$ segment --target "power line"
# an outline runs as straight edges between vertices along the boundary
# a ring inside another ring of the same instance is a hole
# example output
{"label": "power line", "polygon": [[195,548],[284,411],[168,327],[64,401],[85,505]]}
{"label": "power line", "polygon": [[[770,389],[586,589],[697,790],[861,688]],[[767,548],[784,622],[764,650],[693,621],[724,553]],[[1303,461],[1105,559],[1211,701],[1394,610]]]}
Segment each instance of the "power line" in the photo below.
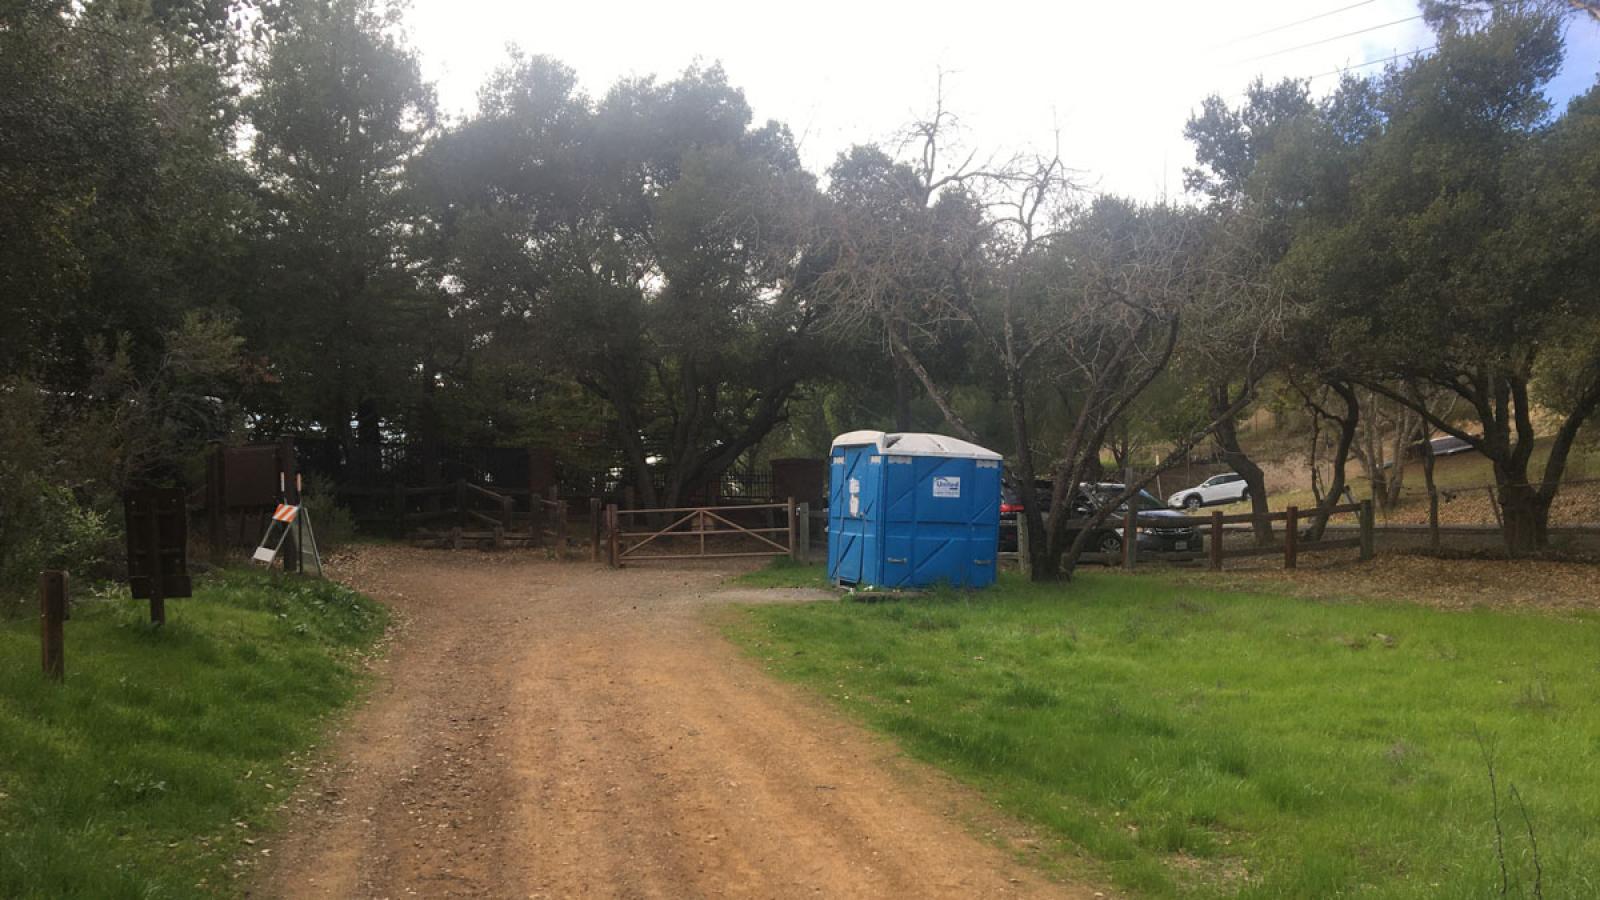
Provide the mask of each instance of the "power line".
{"label": "power line", "polygon": [[1336,69],[1310,76],[1307,80],[1312,80],[1362,69],[1377,65],[1393,62],[1402,58],[1414,56],[1429,52],[1438,48],[1437,44],[1400,53],[1386,58],[1373,60],[1352,66]]}
{"label": "power line", "polygon": [[1240,37],[1219,45],[1212,49],[1222,49],[1318,20],[1377,2],[1377,0],[1361,0],[1361,2],[1352,3],[1344,6],[1292,22],[1270,28]]}
{"label": "power line", "polygon": [[1419,14],[1311,42],[1261,55],[1240,61],[1240,64],[1254,62],[1313,47],[1405,23],[1420,19],[1424,16]]}

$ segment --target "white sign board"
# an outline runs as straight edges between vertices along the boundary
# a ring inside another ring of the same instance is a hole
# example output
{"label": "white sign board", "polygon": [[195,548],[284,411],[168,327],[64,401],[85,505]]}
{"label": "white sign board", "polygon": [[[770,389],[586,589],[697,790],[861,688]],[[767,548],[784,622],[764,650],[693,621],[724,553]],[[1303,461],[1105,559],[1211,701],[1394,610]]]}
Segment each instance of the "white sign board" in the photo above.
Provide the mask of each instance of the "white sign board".
{"label": "white sign board", "polygon": [[933,479],[932,491],[934,498],[961,498],[961,480],[959,476],[937,476]]}

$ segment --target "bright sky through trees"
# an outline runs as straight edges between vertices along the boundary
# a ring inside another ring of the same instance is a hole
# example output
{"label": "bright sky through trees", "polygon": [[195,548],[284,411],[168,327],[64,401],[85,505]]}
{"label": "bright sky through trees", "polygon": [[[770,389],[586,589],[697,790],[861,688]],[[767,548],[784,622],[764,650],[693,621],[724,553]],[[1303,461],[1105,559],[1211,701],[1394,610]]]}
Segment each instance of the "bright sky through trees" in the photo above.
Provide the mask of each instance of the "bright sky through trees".
{"label": "bright sky through trees", "polygon": [[[1193,160],[1181,126],[1207,93],[1239,94],[1251,77],[1315,77],[1317,93],[1331,89],[1341,68],[1359,66],[1433,45],[1415,0],[1235,0],[1199,5],[1168,0],[1131,4],[1028,3],[1020,2],[898,4],[829,0],[800,4],[697,2],[528,3],[523,0],[415,0],[408,19],[427,77],[437,82],[444,111],[456,116],[470,109],[484,76],[504,59],[505,44],[558,58],[576,68],[585,89],[598,94],[620,76],[653,73],[669,77],[694,60],[723,62],[732,83],[743,88],[758,117],[783,120],[794,130],[807,166],[820,172],[851,143],[893,140],[895,128],[928,110],[942,69],[949,106],[963,118],[966,143],[983,151],[1048,144],[1059,127],[1064,156],[1095,188],[1149,198],[1181,191],[1181,168]],[[1567,66],[1550,91],[1561,102],[1592,84],[1600,67],[1600,27],[1571,18]]]}

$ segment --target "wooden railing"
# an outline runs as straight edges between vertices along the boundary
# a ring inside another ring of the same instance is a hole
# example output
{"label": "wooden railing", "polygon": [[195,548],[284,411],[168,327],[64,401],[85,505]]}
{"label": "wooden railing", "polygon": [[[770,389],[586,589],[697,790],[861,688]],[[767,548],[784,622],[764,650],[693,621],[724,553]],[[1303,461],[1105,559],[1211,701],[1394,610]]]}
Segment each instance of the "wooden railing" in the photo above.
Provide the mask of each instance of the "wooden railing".
{"label": "wooden railing", "polygon": [[[1374,555],[1374,513],[1371,499],[1357,503],[1334,506],[1328,510],[1328,515],[1356,514],[1358,536],[1353,538],[1328,538],[1324,536],[1314,541],[1303,540],[1300,532],[1302,524],[1311,516],[1304,517],[1296,506],[1288,506],[1285,511],[1260,515],[1253,513],[1224,515],[1218,510],[1209,519],[1209,554],[1211,569],[1221,571],[1225,559],[1280,554],[1284,557],[1284,568],[1296,569],[1298,556],[1301,552],[1317,552],[1342,549],[1358,549],[1360,560],[1370,560]],[[1254,524],[1263,522],[1283,522],[1282,540],[1250,547],[1231,549],[1224,548],[1225,527],[1231,524]],[[1207,522],[1204,518],[1186,517],[1184,521],[1199,525]]]}
{"label": "wooden railing", "polygon": [[[1322,537],[1315,541],[1302,540],[1301,529],[1316,515],[1314,511],[1303,512],[1293,505],[1282,511],[1258,515],[1251,513],[1224,515],[1220,510],[1208,516],[1148,516],[1132,510],[1116,521],[1102,521],[1095,530],[1118,530],[1121,538],[1121,552],[1108,554],[1090,550],[1083,554],[1084,559],[1099,559],[1131,569],[1139,560],[1196,560],[1202,551],[1139,551],[1137,538],[1139,527],[1192,528],[1205,535],[1206,553],[1212,570],[1221,570],[1224,559],[1282,554],[1286,568],[1296,568],[1299,553],[1358,548],[1362,561],[1373,557],[1376,530],[1371,500],[1356,503],[1334,506],[1328,512],[1329,517],[1354,514],[1357,519],[1353,526],[1326,525],[1326,530],[1346,531],[1355,527],[1358,536],[1349,538]],[[1283,523],[1282,535],[1269,543],[1230,549],[1225,546],[1226,535],[1242,533],[1241,525],[1253,525],[1258,522]],[[1027,544],[1024,522],[1018,521],[1018,552],[1000,554],[1026,566]],[[1070,531],[1089,527],[1093,519],[1068,520],[1065,527]]]}

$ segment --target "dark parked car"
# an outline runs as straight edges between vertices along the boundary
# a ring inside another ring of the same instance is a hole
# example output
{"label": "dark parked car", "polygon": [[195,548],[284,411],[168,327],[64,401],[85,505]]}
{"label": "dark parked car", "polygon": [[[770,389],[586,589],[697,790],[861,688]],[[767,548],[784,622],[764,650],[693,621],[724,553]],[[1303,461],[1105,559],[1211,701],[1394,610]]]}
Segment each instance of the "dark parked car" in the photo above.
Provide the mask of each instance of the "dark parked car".
{"label": "dark parked car", "polygon": [[[1198,529],[1186,524],[1182,514],[1166,508],[1163,503],[1147,491],[1140,491],[1134,499],[1139,512],[1138,547],[1140,551],[1199,554],[1203,551],[1203,540]],[[1115,483],[1081,484],[1068,528],[1072,528],[1073,520],[1087,520],[1106,504],[1113,502],[1124,491],[1124,485]],[[1091,533],[1086,546],[1090,552],[1113,555],[1122,553],[1122,530],[1126,504],[1120,506]],[[1002,493],[1000,543],[1002,552],[1015,552],[1018,548],[1018,522],[1022,507],[1016,492],[1008,487]],[[1044,515],[1049,515],[1053,485],[1042,480],[1036,484]]]}

